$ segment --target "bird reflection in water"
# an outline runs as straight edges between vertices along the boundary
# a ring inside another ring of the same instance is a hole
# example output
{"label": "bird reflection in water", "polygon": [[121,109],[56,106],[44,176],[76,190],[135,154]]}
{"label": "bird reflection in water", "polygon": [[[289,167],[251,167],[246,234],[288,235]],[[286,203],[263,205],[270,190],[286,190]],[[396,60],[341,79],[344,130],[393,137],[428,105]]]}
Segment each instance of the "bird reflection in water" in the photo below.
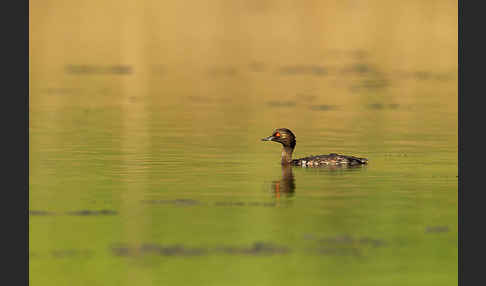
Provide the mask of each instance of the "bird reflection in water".
{"label": "bird reflection in water", "polygon": [[272,190],[275,194],[276,198],[280,198],[281,195],[286,195],[284,196],[290,197],[294,195],[295,191],[295,180],[292,171],[292,167],[289,165],[282,165],[282,177],[280,180],[272,182]]}
{"label": "bird reflection in water", "polygon": [[[276,180],[272,182],[271,189],[275,196],[278,200],[281,196],[290,197],[294,196],[296,187],[293,173],[292,169],[293,167],[289,165],[281,165],[282,171],[282,177],[280,180]],[[356,166],[329,166],[318,168],[303,168],[309,171],[316,172],[322,174],[324,172],[329,175],[336,175],[343,174],[343,172],[358,172],[366,170],[366,165],[360,165]]]}

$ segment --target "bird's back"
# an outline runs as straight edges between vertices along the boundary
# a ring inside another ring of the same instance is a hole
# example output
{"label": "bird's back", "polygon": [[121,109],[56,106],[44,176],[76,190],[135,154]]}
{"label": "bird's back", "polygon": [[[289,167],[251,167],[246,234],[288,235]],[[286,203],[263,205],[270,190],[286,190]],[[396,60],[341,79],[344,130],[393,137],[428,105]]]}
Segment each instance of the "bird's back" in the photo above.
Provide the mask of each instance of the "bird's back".
{"label": "bird's back", "polygon": [[369,159],[337,154],[336,153],[332,153],[327,155],[315,155],[317,156],[312,155],[307,157],[292,160],[292,165],[301,166],[311,167],[324,166],[353,166],[358,165],[367,164],[368,160]]}

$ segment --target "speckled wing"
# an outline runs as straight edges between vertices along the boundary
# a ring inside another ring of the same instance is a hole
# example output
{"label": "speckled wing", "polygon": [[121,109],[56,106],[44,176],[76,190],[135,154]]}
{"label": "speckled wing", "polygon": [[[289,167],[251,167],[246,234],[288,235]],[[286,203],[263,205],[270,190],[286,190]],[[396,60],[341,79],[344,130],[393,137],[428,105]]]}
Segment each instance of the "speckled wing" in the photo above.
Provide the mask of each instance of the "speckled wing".
{"label": "speckled wing", "polygon": [[351,166],[356,165],[367,164],[368,160],[369,159],[337,154],[336,153],[332,153],[328,155],[319,155],[313,156],[313,155],[303,158],[293,160],[292,163],[294,165],[309,167],[329,166]]}

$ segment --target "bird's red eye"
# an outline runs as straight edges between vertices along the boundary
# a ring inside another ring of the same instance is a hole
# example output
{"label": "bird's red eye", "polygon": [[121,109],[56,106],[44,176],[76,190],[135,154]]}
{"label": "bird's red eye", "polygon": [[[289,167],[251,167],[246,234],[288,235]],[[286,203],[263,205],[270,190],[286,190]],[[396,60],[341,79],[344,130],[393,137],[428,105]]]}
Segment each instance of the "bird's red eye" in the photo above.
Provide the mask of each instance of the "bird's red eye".
{"label": "bird's red eye", "polygon": [[276,137],[280,137],[281,136],[279,132],[277,132],[277,134],[276,132],[274,136]]}

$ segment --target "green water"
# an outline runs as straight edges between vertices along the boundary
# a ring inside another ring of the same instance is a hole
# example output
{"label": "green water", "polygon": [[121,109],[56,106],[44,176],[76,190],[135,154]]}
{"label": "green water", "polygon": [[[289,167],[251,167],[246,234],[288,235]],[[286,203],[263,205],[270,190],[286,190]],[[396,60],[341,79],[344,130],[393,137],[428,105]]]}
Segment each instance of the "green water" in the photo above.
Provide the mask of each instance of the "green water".
{"label": "green water", "polygon": [[[30,138],[30,279],[34,285],[162,285],[166,284],[191,285],[256,285],[295,284],[316,285],[325,282],[342,285],[453,285],[457,277],[457,152],[456,114],[443,110],[441,103],[378,109],[363,105],[352,107],[344,106],[328,111],[310,111],[304,106],[274,108],[257,101],[241,109],[231,103],[216,106],[210,103],[194,102],[178,107],[151,105],[143,116],[135,111],[125,116],[123,106],[86,106],[74,103],[54,112],[48,106],[32,106]],[[292,169],[295,187],[293,193],[274,193],[274,181],[285,183],[279,162],[280,146],[275,143],[262,143],[259,138],[269,135],[273,127],[290,127],[297,135],[296,155],[336,152],[368,157],[369,166],[355,169]],[[196,121],[190,110],[204,107],[206,117]],[[412,119],[387,121],[386,115],[396,113]],[[172,254],[159,250],[179,245],[181,249]],[[128,248],[129,254],[117,254],[116,247]],[[144,251],[144,245],[155,245],[158,250]],[[259,243],[265,243],[267,251],[258,251]],[[223,251],[221,247],[241,249],[241,251]],[[179,122],[179,116],[190,118]],[[84,215],[71,212],[87,211]]]}
{"label": "green water", "polygon": [[[110,12],[109,22],[96,4],[86,2],[84,7],[31,5],[31,87],[29,107],[29,281],[34,285],[456,285],[458,273],[457,204],[457,75],[456,4],[411,2],[398,9],[377,5],[352,7],[328,1],[326,5],[305,6],[270,3],[235,7],[211,0],[213,6],[183,10],[197,19],[184,26],[171,14],[185,15],[177,3],[130,5],[124,4]],[[352,169],[300,168],[283,169],[280,165],[280,144],[259,141],[281,127],[292,129],[298,139],[294,157],[333,153],[369,158],[369,165]]]}

